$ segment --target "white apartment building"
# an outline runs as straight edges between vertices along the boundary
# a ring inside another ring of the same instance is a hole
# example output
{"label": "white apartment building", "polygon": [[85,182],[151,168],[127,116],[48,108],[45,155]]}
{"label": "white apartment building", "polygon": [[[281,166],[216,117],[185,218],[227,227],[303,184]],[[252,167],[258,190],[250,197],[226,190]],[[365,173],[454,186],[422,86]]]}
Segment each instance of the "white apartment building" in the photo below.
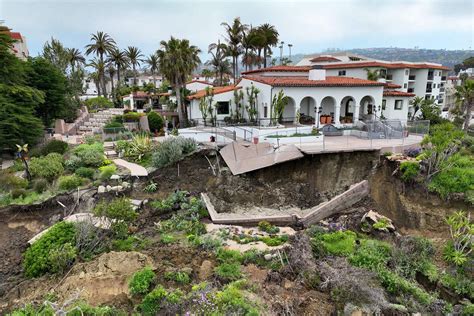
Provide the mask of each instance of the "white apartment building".
{"label": "white apartment building", "polygon": [[[396,119],[406,123],[408,116],[409,101],[415,94],[400,90],[401,86],[384,82],[370,81],[365,79],[346,76],[329,75],[330,71],[319,65],[313,66],[278,66],[244,72],[243,76],[236,86],[220,87],[214,87],[214,100],[217,104],[217,120],[221,120],[237,111],[233,98],[234,90],[242,89],[244,93],[244,103],[248,103],[246,91],[253,86],[259,90],[257,101],[257,119],[262,126],[270,123],[273,97],[281,91],[288,99],[288,103],[284,110],[282,121],[291,123],[296,122],[298,116],[312,118],[313,123],[323,116],[330,118],[330,122],[336,125],[356,123],[360,120],[372,120],[381,118]],[[191,102],[188,111],[188,117],[198,121],[203,118],[199,110],[199,100],[206,95],[204,89],[189,98]],[[245,110],[244,117],[249,118]]]}
{"label": "white apartment building", "polygon": [[[154,81],[153,76],[145,75],[138,75],[136,79],[136,86],[141,87],[150,83],[154,83]],[[126,77],[124,81],[127,86],[133,86],[134,84],[134,78],[133,76],[131,77]],[[162,76],[156,75],[155,78],[156,86],[159,87],[163,83],[164,79]]]}
{"label": "white apartment building", "polygon": [[367,69],[379,71],[380,77],[380,81],[401,86],[396,90],[414,94],[425,99],[433,99],[440,107],[444,107],[445,99],[445,86],[447,79],[447,74],[450,69],[440,64],[421,62],[390,61],[377,60],[362,56],[343,53],[338,54],[312,56],[302,59],[296,66],[309,66],[320,65],[327,70],[328,76],[337,76],[367,79]]}
{"label": "white apartment building", "polygon": [[29,52],[27,46],[26,37],[24,36],[19,32],[13,32],[6,26],[0,25],[0,33],[4,33],[10,36],[13,41],[14,41],[12,49],[13,54],[18,58],[26,61],[29,56]]}

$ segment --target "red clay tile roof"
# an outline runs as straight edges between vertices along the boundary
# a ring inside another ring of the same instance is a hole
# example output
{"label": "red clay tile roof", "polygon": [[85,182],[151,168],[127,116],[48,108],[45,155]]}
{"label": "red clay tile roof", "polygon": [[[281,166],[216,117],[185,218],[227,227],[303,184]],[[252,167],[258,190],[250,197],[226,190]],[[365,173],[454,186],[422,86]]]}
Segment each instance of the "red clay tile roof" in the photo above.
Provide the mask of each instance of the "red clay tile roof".
{"label": "red clay tile roof", "polygon": [[[223,93],[240,89],[243,87],[237,87],[232,85],[230,86],[214,87],[210,89],[212,90],[214,95]],[[206,89],[202,89],[204,90],[200,90],[193,94],[188,97],[189,100],[198,99],[199,99],[206,96]]]}
{"label": "red clay tile roof", "polygon": [[165,92],[161,93],[158,93],[157,96],[171,96],[171,93],[169,92]]}
{"label": "red clay tile roof", "polygon": [[213,84],[206,81],[198,80],[192,80],[185,83],[188,84],[193,83],[195,82],[209,85],[213,86]]}
{"label": "red clay tile roof", "polygon": [[311,61],[309,62],[332,62],[341,61],[340,59],[330,56],[319,56],[309,60]]}
{"label": "red clay tile roof", "polygon": [[395,63],[374,61],[366,61],[364,62],[355,62],[343,63],[331,64],[323,65],[323,68],[328,69],[354,68],[377,67],[392,69],[408,68],[415,69],[433,69],[446,70],[450,70],[450,68],[445,66],[424,63],[416,64],[412,64],[400,62]]}
{"label": "red clay tile roof", "polygon": [[292,77],[288,76],[284,77],[276,76],[271,77],[269,76],[246,76],[243,78],[266,84],[273,86],[284,87],[337,87],[360,86],[383,86],[384,83],[362,79],[349,77],[329,76],[324,80],[310,80],[306,77],[298,77],[296,76]]}
{"label": "red clay tile roof", "polygon": [[21,33],[17,32],[10,32],[10,35],[12,39],[17,40],[22,40],[22,38]]}
{"label": "red clay tile roof", "polygon": [[144,98],[149,96],[149,93],[142,91],[135,91],[137,92],[133,92],[133,97],[136,98]]}
{"label": "red clay tile roof", "polygon": [[397,89],[401,88],[401,86],[396,84],[390,83],[384,83],[384,87],[388,89]]}
{"label": "red clay tile roof", "polygon": [[390,96],[407,97],[411,97],[415,96],[415,94],[401,91],[391,90],[384,90],[383,95],[384,96]]}
{"label": "red clay tile roof", "polygon": [[270,67],[258,69],[247,71],[242,72],[243,75],[248,74],[266,72],[308,72],[313,67],[309,66],[273,66],[271,67]]}

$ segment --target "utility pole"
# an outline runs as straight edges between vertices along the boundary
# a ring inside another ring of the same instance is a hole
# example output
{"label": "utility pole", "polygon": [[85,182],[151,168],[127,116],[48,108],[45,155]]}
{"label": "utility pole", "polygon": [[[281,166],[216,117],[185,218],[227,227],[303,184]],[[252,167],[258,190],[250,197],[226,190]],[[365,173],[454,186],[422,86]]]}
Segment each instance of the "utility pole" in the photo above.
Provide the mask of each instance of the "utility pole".
{"label": "utility pole", "polygon": [[289,50],[289,60],[291,64],[292,62],[292,58],[291,60],[292,56],[291,50],[293,45],[293,44],[288,43],[290,44],[288,44]]}
{"label": "utility pole", "polygon": [[283,49],[284,41],[281,41],[280,44],[279,49],[280,47],[280,65],[282,65],[282,59]]}

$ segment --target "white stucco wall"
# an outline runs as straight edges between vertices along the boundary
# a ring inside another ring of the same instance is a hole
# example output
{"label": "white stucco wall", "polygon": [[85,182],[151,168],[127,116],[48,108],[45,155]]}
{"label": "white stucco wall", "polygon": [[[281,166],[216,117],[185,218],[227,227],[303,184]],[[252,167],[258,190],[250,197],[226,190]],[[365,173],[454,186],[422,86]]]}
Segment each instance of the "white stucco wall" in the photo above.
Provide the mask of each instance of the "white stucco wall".
{"label": "white stucco wall", "polygon": [[[382,98],[386,100],[386,106],[385,110],[382,110],[382,113],[385,118],[391,120],[401,120],[402,122],[406,122],[408,118],[408,113],[409,103],[411,98],[409,97],[404,97],[384,96],[386,97]],[[395,107],[395,100],[402,100],[403,102],[402,109],[400,110],[396,110]]]}
{"label": "white stucco wall", "polygon": [[190,90],[190,91],[194,92],[205,89],[207,87],[212,87],[212,85],[208,83],[196,82],[193,82],[186,84],[186,89]]}
{"label": "white stucco wall", "polygon": [[[230,109],[231,107],[233,112],[235,111],[235,107],[232,101],[233,101],[233,91],[217,94],[215,94],[213,98],[213,103],[214,103],[222,101],[230,101],[229,108],[229,114],[217,114],[217,120],[224,120],[225,117],[230,116]],[[202,119],[202,114],[200,110],[199,109],[199,105],[200,99],[193,99],[188,107],[188,117],[190,120],[195,119]],[[209,114],[207,118],[210,118]]]}

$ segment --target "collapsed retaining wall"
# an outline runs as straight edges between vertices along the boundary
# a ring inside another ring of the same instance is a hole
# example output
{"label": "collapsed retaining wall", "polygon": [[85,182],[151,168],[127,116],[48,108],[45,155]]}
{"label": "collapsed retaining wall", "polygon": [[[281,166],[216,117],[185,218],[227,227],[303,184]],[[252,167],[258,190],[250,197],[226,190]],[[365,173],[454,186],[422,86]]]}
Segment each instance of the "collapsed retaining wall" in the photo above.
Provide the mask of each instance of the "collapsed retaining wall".
{"label": "collapsed retaining wall", "polygon": [[352,185],[349,189],[333,198],[330,201],[322,203],[310,209],[306,216],[302,216],[294,214],[271,216],[244,216],[225,213],[217,213],[207,194],[201,193],[202,200],[207,208],[212,221],[217,224],[244,225],[256,225],[261,221],[267,221],[276,225],[290,225],[308,227],[318,222],[323,219],[339,213],[343,211],[367,196],[369,193],[369,184],[366,179],[356,184]]}

